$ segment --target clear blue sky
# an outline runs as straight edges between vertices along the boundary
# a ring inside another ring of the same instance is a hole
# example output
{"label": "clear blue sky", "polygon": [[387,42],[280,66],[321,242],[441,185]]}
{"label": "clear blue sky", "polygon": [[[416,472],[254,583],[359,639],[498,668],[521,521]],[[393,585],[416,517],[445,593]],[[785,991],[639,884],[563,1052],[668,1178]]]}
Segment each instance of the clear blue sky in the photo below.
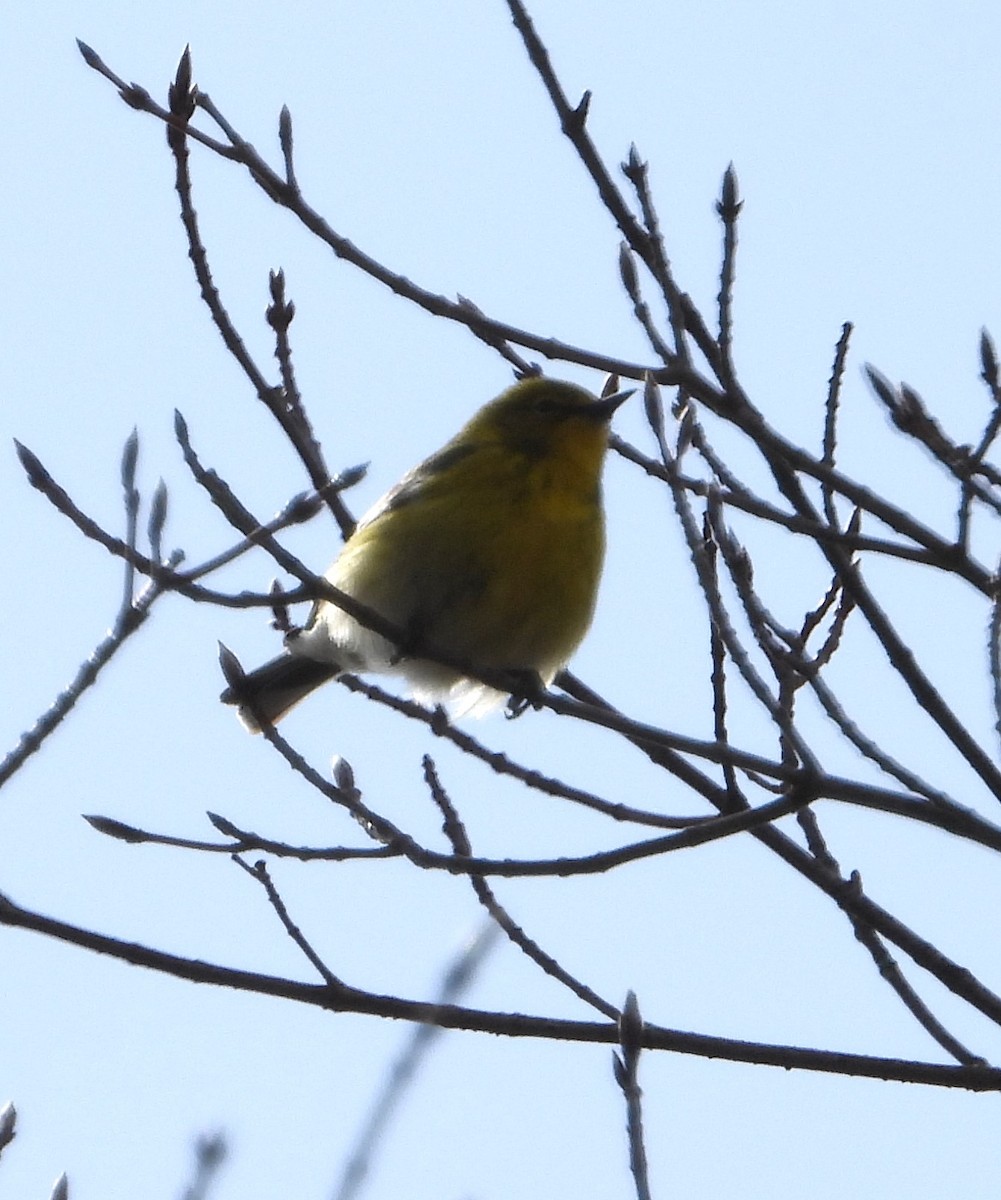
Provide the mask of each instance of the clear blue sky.
{"label": "clear blue sky", "polygon": [[[275,5],[47,3],[8,17],[0,57],[5,152],[0,500],[3,506],[0,746],[12,744],[66,682],[115,614],[121,575],[26,485],[9,439],[25,441],[90,513],[120,529],[119,452],[129,429],[140,428],[142,486],[166,478],[172,497],[167,539],[195,561],[228,545],[227,530],[187,475],[172,438],[172,409],[186,413],[197,448],[258,513],[271,514],[306,483],[208,323],[186,260],[163,133],[82,64],[73,38],[88,41],[116,71],[163,96],[183,45],[192,44],[196,79],[248,139],[274,158],[278,110],[287,102],[295,120],[299,178],[311,203],[357,245],[432,290],[464,294],[499,319],[626,357],[646,356],[617,279],[617,237],[563,138],[500,0],[383,6],[342,2]],[[947,529],[950,503],[924,459],[891,436],[859,372],[864,360],[917,387],[959,440],[975,440],[987,412],[976,352],[981,325],[1000,333],[998,13],[993,4],[534,2],[532,12],[570,94],[592,88],[591,131],[613,165],[634,141],[648,160],[680,283],[712,311],[720,240],[713,209],[724,167],[735,162],[744,198],[736,310],[738,364],[747,389],[777,427],[815,447],[833,346],[845,319],[858,325],[845,393],[846,467]],[[162,979],[22,932],[0,931],[0,1097],[19,1106],[21,1134],[0,1162],[2,1194],[40,1198],[64,1169],[74,1197],[178,1195],[197,1133],[225,1129],[234,1154],[213,1196],[328,1196],[364,1112],[407,1029]],[[41,911],[191,956],[312,979],[255,886],[224,858],[109,842],[79,818],[94,812],[189,837],[211,837],[205,810],[293,842],[341,843],[358,835],[218,706],[217,638],[251,663],[273,651],[275,636],[258,616],[198,609],[171,597],[0,804],[0,889]],[[497,890],[533,936],[613,1001],[633,987],[651,1021],[700,1032],[905,1057],[937,1057],[828,902],[746,839],[583,881],[512,883]],[[298,314],[292,331],[301,383],[331,465],[372,464],[351,502],[358,512],[509,381],[506,365],[457,327],[437,323],[332,258],[234,169],[195,149],[196,200],[219,286],[260,364],[270,367],[266,271],[284,266]],[[654,1194],[729,1197],[986,1197],[996,1193],[998,1098],[648,1055],[643,1070]],[[630,1196],[622,1112],[606,1050],[461,1035],[442,1040],[392,1132],[368,1196]],[[631,713],[709,737],[704,627],[668,499],[615,460],[607,472],[610,552],[599,615],[574,669]],[[618,845],[622,832],[501,782],[408,726],[334,687],[295,714],[286,729],[317,764],[347,756],[369,801],[423,840],[441,845],[418,765],[430,748],[481,852],[526,857]],[[289,908],[339,975],[360,986],[421,998],[480,917],[467,885],[388,864],[274,867]],[[887,819],[824,811],[834,848],[880,900],[998,990],[997,861]],[[476,728],[491,744],[614,798],[690,813],[694,800],[608,739],[535,715]],[[913,636],[937,628],[931,669],[977,734],[989,735],[983,609],[956,589],[910,594],[912,575],[874,570]],[[993,815],[936,741],[907,720],[907,704],[860,639],[839,681],[860,715],[943,785]],[[505,944],[492,956],[468,1001],[475,1006],[587,1018],[591,1015]],[[758,565],[789,620],[824,590],[775,544]],[[958,1035],[997,1062],[1001,1035],[925,988]],[[321,520],[289,540],[318,569],[337,543]],[[266,586],[272,568],[261,558],[226,574],[230,586]],[[638,409],[621,415],[620,431],[650,450]],[[768,749],[767,729],[748,719],[737,740]],[[1000,554],[985,530],[978,548],[988,564]],[[594,374],[556,371],[598,388]]]}

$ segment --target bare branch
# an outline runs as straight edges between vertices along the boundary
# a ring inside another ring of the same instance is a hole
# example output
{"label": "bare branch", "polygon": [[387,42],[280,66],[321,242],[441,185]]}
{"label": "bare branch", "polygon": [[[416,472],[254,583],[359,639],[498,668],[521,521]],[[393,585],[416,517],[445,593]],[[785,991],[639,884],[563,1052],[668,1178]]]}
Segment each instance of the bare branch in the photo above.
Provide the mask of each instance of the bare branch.
{"label": "bare branch", "polygon": [[[276,997],[333,1011],[348,1011],[514,1037],[530,1037],[612,1045],[619,1043],[619,1032],[615,1024],[568,1021],[410,1001],[346,988],[341,996],[333,995],[326,984],[309,984],[186,958],[101,934],[25,909],[0,892],[0,925],[28,930],[178,978]],[[1001,1069],[944,1065],[710,1037],[646,1024],[642,1038],[643,1048],[742,1062],[979,1091],[1001,1091]]]}
{"label": "bare branch", "polygon": [[652,1200],[649,1182],[646,1151],[644,1141],[642,1117],[642,1094],[638,1081],[638,1068],[642,1046],[643,1024],[635,994],[630,990],[619,1018],[621,1056],[613,1055],[614,1074],[626,1101],[627,1113],[627,1128],[630,1152],[630,1165],[636,1190],[637,1200]]}

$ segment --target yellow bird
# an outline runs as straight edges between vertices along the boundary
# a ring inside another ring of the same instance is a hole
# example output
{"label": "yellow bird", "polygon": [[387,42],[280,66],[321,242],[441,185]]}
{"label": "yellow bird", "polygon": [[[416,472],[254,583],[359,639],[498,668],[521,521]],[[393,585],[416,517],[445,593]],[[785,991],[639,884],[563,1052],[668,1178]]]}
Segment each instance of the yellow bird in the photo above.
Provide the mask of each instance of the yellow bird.
{"label": "yellow bird", "polygon": [[274,724],[315,688],[343,673],[396,672],[406,677],[415,700],[445,704],[453,716],[481,715],[502,703],[506,694],[418,653],[438,651],[476,671],[508,671],[549,685],[577,648],[591,623],[604,557],[604,518],[600,481],[611,417],[631,390],[600,399],[576,385],[539,376],[521,380],[485,406],[446,445],[404,476],[363,518],[324,577],[331,583],[402,631],[398,646],[369,629],[327,599],[316,602],[304,628],[288,633],[282,655],[233,682],[220,698],[237,706],[245,727],[259,733],[262,719]]}

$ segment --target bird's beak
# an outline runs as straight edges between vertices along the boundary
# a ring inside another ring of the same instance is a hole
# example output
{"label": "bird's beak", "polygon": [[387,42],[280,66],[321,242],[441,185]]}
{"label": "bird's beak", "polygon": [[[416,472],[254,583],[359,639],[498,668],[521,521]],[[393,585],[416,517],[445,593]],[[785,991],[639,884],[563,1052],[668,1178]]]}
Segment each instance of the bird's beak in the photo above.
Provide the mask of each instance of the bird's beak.
{"label": "bird's beak", "polygon": [[611,420],[612,416],[622,403],[635,393],[636,389],[628,389],[600,399],[588,406],[586,411],[597,419],[607,422]]}

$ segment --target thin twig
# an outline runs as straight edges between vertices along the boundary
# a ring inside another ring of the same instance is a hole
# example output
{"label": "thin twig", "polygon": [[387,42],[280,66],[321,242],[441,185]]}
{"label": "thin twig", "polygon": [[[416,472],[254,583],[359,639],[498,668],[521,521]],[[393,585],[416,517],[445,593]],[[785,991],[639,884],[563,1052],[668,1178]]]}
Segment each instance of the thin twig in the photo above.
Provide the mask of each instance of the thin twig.
{"label": "thin twig", "polygon": [[[0,788],[18,770],[31,755],[38,751],[49,736],[59,727],[88,689],[95,684],[101,671],[129,638],[143,626],[153,604],[163,594],[164,588],[156,581],[150,581],[127,607],[121,609],[111,629],[80,666],[72,681],[58,696],[52,704],[21,737],[16,747],[7,754],[0,764]],[[169,567],[177,564],[181,558],[179,551],[169,562]]]}
{"label": "thin twig", "polygon": [[[559,982],[579,998],[610,1019],[617,1019],[618,1009],[572,975],[551,955],[544,951],[506,911],[482,875],[471,872],[468,877],[477,898],[495,923],[518,948],[548,975]],[[433,760],[425,754],[423,761],[424,776],[431,796],[444,818],[443,828],[456,856],[472,858],[472,850],[466,830],[439,777]]]}
{"label": "thin twig", "polygon": [[728,385],[734,376],[734,366],[732,356],[733,330],[733,294],[737,240],[737,224],[742,205],[739,199],[737,179],[734,167],[731,162],[724,175],[720,198],[717,204],[717,212],[723,224],[724,240],[718,299],[719,325],[718,339],[723,375],[721,382]]}
{"label": "thin twig", "polygon": [[[730,742],[727,718],[728,703],[727,699],[726,646],[716,622],[709,621],[710,655],[712,665],[711,682],[713,694],[713,732],[716,741],[722,745]],[[723,763],[722,768],[727,791],[732,797],[734,808],[748,808],[748,804],[738,784],[736,772],[732,763]],[[708,528],[704,525],[703,538],[707,568],[714,582],[714,589],[718,592],[719,586],[716,545],[710,536]]]}
{"label": "thin twig", "polygon": [[665,364],[669,365],[676,359],[687,368],[691,369],[691,355],[688,347],[686,313],[683,296],[671,270],[649,183],[649,166],[639,155],[635,146],[631,146],[627,160],[622,166],[622,171],[634,188],[642,215],[649,251],[644,260],[659,287],[666,306],[675,344],[675,351],[673,356],[659,338],[652,342],[655,351]]}
{"label": "thin twig", "polygon": [[[837,344],[825,402],[825,419],[822,446],[822,462],[833,470],[836,464],[837,426],[841,391],[847,359],[849,343],[853,327],[851,323],[845,321]],[[821,486],[824,512],[831,529],[839,530],[840,524],[834,504],[833,490],[829,481],[824,481]]]}
{"label": "thin twig", "polygon": [[548,51],[540,38],[528,13],[520,0],[507,0],[512,19],[526,49],[529,59],[544,85],[559,119],[562,131],[572,144],[594,183],[601,199],[626,241],[651,270],[655,271],[650,238],[635,219],[597,151],[586,129],[586,123],[590,94],[586,92],[578,106],[571,105],[552,67]]}
{"label": "thin twig", "polygon": [[626,1101],[627,1113],[627,1131],[630,1153],[630,1166],[636,1190],[637,1200],[652,1200],[648,1175],[648,1168],[642,1121],[642,1094],[638,1080],[638,1069],[642,1048],[643,1024],[635,994],[630,991],[619,1017],[619,1028],[621,1055],[613,1054],[614,1074]]}
{"label": "thin twig", "polygon": [[388,846],[366,847],[312,847],[296,846],[264,837],[251,831],[245,831],[226,818],[210,812],[208,816],[213,825],[232,840],[224,843],[193,839],[146,830],[102,815],[84,814],[83,818],[99,833],[131,844],[162,845],[202,852],[227,854],[261,852],[280,858],[291,858],[300,861],[322,861],[335,862],[400,857],[400,852]]}
{"label": "thin twig", "polygon": [[989,671],[992,683],[992,694],[995,713],[995,729],[1001,741],[1001,563],[999,563],[998,574],[998,585],[991,606],[988,628],[988,655]]}
{"label": "thin twig", "polygon": [[[985,1064],[985,1059],[971,1052],[956,1039],[934,1015],[910,984],[872,926],[849,907],[841,904],[842,910],[850,921],[857,939],[868,951],[884,980],[898,996],[919,1023],[942,1048],[959,1062],[968,1065]],[[806,832],[812,853],[831,876],[840,880],[844,887],[843,895],[853,894],[856,898],[864,895],[860,873],[854,870],[846,880],[841,867],[822,838],[813,813],[801,812],[798,817]]]}
{"label": "thin twig", "polygon": [[664,361],[670,361],[671,352],[654,323],[650,310],[641,293],[634,255],[630,247],[624,242],[620,244],[619,261],[620,277],[633,306],[633,313],[645,333],[653,351]]}
{"label": "thin twig", "polygon": [[295,312],[295,305],[286,298],[284,271],[280,270],[269,273],[269,286],[271,301],[266,311],[266,319],[276,335],[275,356],[279,364],[282,381],[282,389],[270,391],[265,401],[303,464],[318,495],[325,501],[345,540],[351,535],[355,526],[354,518],[342,500],[340,487],[334,486],[320,446],[308,417],[295,375],[289,331]]}
{"label": "thin twig", "polygon": [[266,864],[263,860],[259,860],[252,866],[243,861],[238,854],[233,854],[233,861],[264,888],[269,901],[290,938],[299,948],[323,979],[328,988],[337,994],[345,991],[345,985],[327,966],[291,917],[283,900],[272,880]]}
{"label": "thin twig", "polygon": [[[126,519],[126,544],[134,553],[137,549],[138,512],[140,503],[140,495],[135,485],[136,471],[139,445],[138,430],[134,427],[124,445],[121,463],[121,478]],[[121,612],[126,612],[131,608],[134,596],[134,582],[135,570],[131,560],[127,560],[125,566]]]}

